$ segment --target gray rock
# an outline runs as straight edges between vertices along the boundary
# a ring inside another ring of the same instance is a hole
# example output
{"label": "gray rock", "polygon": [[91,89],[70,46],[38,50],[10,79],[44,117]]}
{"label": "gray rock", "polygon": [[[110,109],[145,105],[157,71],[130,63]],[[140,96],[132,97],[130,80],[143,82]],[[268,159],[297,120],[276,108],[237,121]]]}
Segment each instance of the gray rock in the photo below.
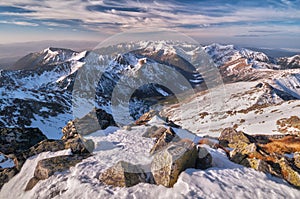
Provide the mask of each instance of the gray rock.
{"label": "gray rock", "polygon": [[178,142],[180,139],[171,128],[166,129],[166,128],[162,127],[164,128],[159,128],[152,136],[157,138],[156,142],[150,151],[150,155],[151,153],[152,155],[156,152],[162,150],[168,146],[171,142]]}
{"label": "gray rock", "polygon": [[102,182],[108,185],[111,185],[115,187],[130,187],[135,185],[139,183],[153,183],[153,178],[150,172],[146,173],[144,168],[148,166],[136,165],[124,161],[120,161],[115,165],[109,168],[104,172],[100,174],[99,179]]}
{"label": "gray rock", "polygon": [[74,155],[68,156],[70,155],[66,155],[62,156],[58,156],[41,160],[38,163],[35,169],[34,176],[27,184],[25,190],[29,190],[33,188],[39,180],[43,180],[48,178],[54,174],[56,172],[61,172],[66,170],[80,162],[84,159],[90,156],[88,155],[84,155],[86,156],[80,155]]}
{"label": "gray rock", "polygon": [[79,154],[92,153],[95,147],[95,145],[93,141],[89,139],[86,139],[79,135],[77,135],[77,137],[70,139],[66,140],[65,143],[65,148],[68,149],[70,148],[73,154]]}
{"label": "gray rock", "polygon": [[202,147],[199,146],[197,150],[198,152],[197,161],[196,159],[196,164],[195,168],[198,169],[206,169],[212,166],[212,157],[211,155],[206,148]]}
{"label": "gray rock", "polygon": [[177,180],[181,172],[188,168],[195,168],[196,161],[197,157],[197,149],[195,145],[192,141],[181,141],[179,142],[173,143],[163,150],[155,154],[151,166],[151,171],[153,175],[155,182],[166,187],[173,187]]}
{"label": "gray rock", "polygon": [[236,146],[239,142],[243,142],[248,144],[254,141],[255,140],[251,140],[251,137],[247,135],[240,131],[236,131],[234,128],[227,128],[222,131],[220,136],[219,137],[219,141],[220,145],[224,147],[228,147],[235,148]]}

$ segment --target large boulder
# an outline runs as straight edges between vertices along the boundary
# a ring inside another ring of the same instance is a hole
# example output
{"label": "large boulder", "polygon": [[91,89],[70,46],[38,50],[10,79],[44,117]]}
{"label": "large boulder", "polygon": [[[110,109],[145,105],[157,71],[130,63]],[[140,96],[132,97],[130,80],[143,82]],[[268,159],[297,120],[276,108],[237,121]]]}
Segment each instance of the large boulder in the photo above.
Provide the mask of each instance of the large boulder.
{"label": "large boulder", "polygon": [[153,175],[156,184],[162,185],[166,187],[173,187],[177,180],[181,172],[188,168],[195,168],[197,156],[197,149],[194,143],[190,141],[182,141],[173,143],[163,150],[154,154],[153,160],[151,164],[151,171]]}
{"label": "large boulder", "polygon": [[76,137],[77,134],[86,135],[87,135],[94,132],[98,130],[107,128],[109,126],[116,126],[116,124],[112,116],[101,109],[93,109],[93,110],[82,118],[71,121],[62,129],[63,134],[64,134],[62,138],[63,140]]}
{"label": "large boulder", "polygon": [[221,134],[219,137],[219,142],[221,146],[235,148],[236,146],[239,142],[250,143],[253,141],[249,135],[247,135],[244,133],[233,128],[225,128],[221,133]]}
{"label": "large boulder", "polygon": [[47,139],[47,137],[37,128],[1,128],[0,131],[0,152],[4,153],[5,154],[14,154],[22,152],[26,150],[43,140]]}
{"label": "large boulder", "polygon": [[132,164],[124,161],[119,161],[117,164],[109,168],[104,172],[100,174],[99,179],[102,182],[108,185],[111,185],[115,187],[130,187],[135,185],[139,183],[153,183],[153,178],[150,172],[148,172],[144,171],[149,169],[149,166],[137,165]]}
{"label": "large boulder", "polygon": [[25,189],[26,191],[32,189],[38,181],[46,179],[53,175],[56,172],[61,172],[66,170],[80,162],[84,159],[88,157],[88,155],[85,156],[81,155],[65,155],[63,156],[58,156],[41,160],[38,163],[35,169],[34,176],[27,184],[26,188]]}

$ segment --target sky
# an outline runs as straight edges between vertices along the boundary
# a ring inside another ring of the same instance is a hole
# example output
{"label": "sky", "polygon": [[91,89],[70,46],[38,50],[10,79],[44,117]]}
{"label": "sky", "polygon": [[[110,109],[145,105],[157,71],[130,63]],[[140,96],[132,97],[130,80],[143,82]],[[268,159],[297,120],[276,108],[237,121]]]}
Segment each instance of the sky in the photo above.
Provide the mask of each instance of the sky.
{"label": "sky", "polygon": [[205,44],[216,42],[219,43],[230,43],[245,46],[273,48],[281,48],[300,49],[300,0],[253,0],[249,1],[229,0],[172,0],[168,1],[158,0],[154,1],[138,0],[0,0],[0,44],[5,44],[19,42],[50,40],[86,40],[101,41],[117,33],[144,27],[161,28],[177,31],[187,35],[199,42]]}

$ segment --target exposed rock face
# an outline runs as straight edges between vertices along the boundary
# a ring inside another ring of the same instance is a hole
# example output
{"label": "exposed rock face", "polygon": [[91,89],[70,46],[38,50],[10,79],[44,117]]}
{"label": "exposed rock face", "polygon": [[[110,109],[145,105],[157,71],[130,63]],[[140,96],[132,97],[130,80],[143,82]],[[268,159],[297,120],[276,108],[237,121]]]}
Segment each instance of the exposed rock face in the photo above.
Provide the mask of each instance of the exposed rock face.
{"label": "exposed rock face", "polygon": [[12,177],[18,173],[22,166],[28,156],[23,154],[30,150],[30,148],[43,140],[47,139],[45,135],[37,128],[0,128],[0,154],[3,154],[3,157],[7,155],[13,162],[13,167],[9,168],[0,168],[0,190],[4,183],[8,182]]}
{"label": "exposed rock face", "polygon": [[154,179],[156,183],[168,187],[173,187],[177,180],[180,173],[188,168],[195,168],[196,161],[197,157],[197,151],[196,147],[193,142],[182,141],[180,142],[174,143],[169,146],[165,149],[155,154],[151,166],[151,171],[153,175]]}
{"label": "exposed rock face", "polygon": [[47,139],[45,135],[37,128],[1,128],[0,131],[0,151],[5,154],[14,154],[19,153],[26,150],[43,140]]}
{"label": "exposed rock face", "polygon": [[108,185],[111,185],[117,187],[130,187],[135,185],[139,183],[153,183],[153,178],[150,172],[145,172],[145,168],[150,166],[134,165],[132,164],[124,161],[120,161],[115,165],[106,170],[105,172],[100,174],[99,179],[102,182]]}
{"label": "exposed rock face", "polygon": [[[221,134],[222,138],[218,140],[227,141],[228,145],[234,148],[230,153],[230,160],[239,164],[261,171],[283,178],[291,184],[300,189],[300,172],[297,153],[300,149],[300,138],[294,135],[280,136],[266,136],[262,135],[252,136],[246,134],[242,132],[238,132],[239,136],[238,136],[236,131],[231,130]],[[295,153],[293,158],[289,158],[284,155],[287,154],[292,154]],[[241,140],[237,139],[240,136]],[[244,138],[248,138],[248,141]]]}
{"label": "exposed rock face", "polygon": [[54,174],[56,172],[61,172],[73,166],[74,166],[88,156],[77,155],[67,156],[69,155],[65,155],[63,156],[58,156],[41,160],[39,161],[37,165],[34,173],[34,177],[29,181],[25,189],[26,191],[32,189],[39,180],[43,180],[48,178]]}
{"label": "exposed rock face", "polygon": [[221,146],[235,148],[236,146],[239,142],[250,143],[250,141],[248,137],[244,133],[240,131],[236,131],[235,129],[231,128],[227,128],[222,131],[220,136],[219,137],[219,141]]}
{"label": "exposed rock face", "polygon": [[283,178],[293,185],[300,189],[300,169],[299,169],[296,167],[290,162],[285,158],[281,158],[279,161],[279,166],[280,164],[281,171]]}

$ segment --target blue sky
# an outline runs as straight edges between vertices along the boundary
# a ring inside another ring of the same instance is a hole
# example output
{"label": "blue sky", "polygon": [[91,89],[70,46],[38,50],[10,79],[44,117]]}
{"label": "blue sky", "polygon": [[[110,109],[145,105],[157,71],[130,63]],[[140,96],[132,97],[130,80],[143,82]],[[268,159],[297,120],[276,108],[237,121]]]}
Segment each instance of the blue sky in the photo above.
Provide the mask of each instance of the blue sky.
{"label": "blue sky", "polygon": [[100,41],[110,36],[120,32],[136,28],[153,27],[171,29],[185,34],[202,43],[210,43],[214,42],[225,43],[231,43],[246,46],[278,48],[291,48],[300,49],[300,0],[269,0],[261,1],[255,0],[249,1],[227,0],[179,0],[163,1],[159,0],[153,1],[135,0],[26,0],[6,0],[6,2],[0,2],[0,43],[7,43],[46,40],[91,40]]}

